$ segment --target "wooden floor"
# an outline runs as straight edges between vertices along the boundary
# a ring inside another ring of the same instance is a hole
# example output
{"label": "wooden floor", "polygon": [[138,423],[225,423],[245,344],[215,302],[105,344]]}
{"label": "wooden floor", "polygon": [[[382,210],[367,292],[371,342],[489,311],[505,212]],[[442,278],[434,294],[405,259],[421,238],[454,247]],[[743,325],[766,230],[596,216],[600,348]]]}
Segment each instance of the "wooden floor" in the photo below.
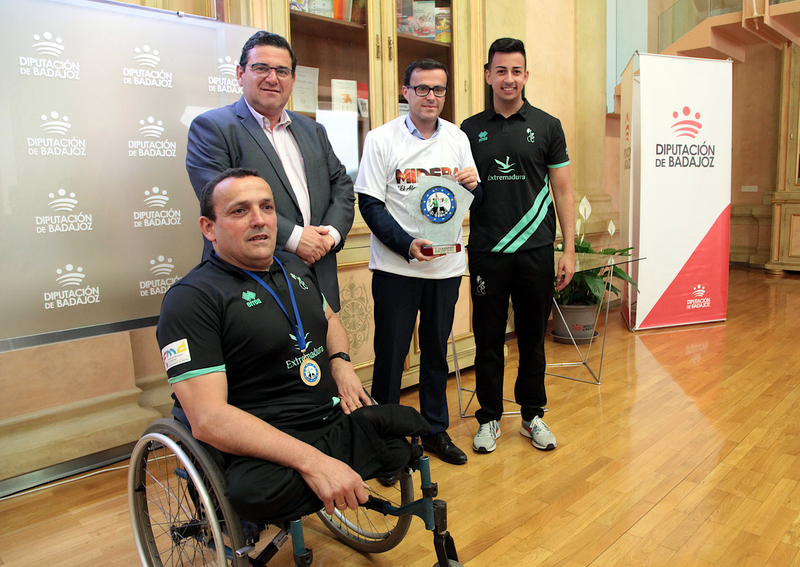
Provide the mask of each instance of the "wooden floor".
{"label": "wooden floor", "polygon": [[[454,379],[449,386],[452,437],[470,456],[466,466],[449,466],[432,457],[433,477],[449,507],[449,523],[462,563],[468,567],[497,566],[792,566],[800,562],[800,276],[770,277],[759,271],[731,269],[729,317],[724,324],[637,333],[628,333],[618,312],[611,313],[601,387],[558,378],[548,378],[549,411],[545,419],[559,439],[556,451],[538,452],[518,433],[519,417],[503,417],[497,451],[487,455],[473,454],[469,446],[478,426],[474,419],[460,419]],[[129,527],[124,469],[0,502],[0,566],[95,566],[139,564]],[[333,541],[315,517],[306,521],[306,543],[315,550],[315,565],[392,566],[431,566],[435,561],[430,534],[417,519],[400,547],[383,555],[363,556]],[[516,345],[511,342],[507,368],[508,398],[512,398]],[[551,361],[568,357],[575,347],[547,343]],[[274,565],[291,565],[287,545]],[[405,393],[405,403],[416,403],[416,391]],[[464,372],[465,387],[473,387],[473,374]]]}

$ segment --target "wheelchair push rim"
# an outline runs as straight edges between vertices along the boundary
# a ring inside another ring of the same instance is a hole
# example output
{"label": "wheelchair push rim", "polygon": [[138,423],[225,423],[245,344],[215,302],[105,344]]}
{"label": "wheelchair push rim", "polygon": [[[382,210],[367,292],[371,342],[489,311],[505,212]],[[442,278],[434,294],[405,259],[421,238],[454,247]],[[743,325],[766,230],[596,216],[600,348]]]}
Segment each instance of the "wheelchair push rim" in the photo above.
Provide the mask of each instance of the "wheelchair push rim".
{"label": "wheelchair push rim", "polygon": [[248,559],[237,557],[233,551],[243,546],[243,537],[239,520],[224,498],[219,472],[211,459],[183,427],[172,420],[159,420],[150,426],[134,448],[131,458],[128,479],[129,508],[135,541],[142,565],[150,567],[195,566],[224,566],[239,567],[248,565]]}
{"label": "wheelchair push rim", "polygon": [[[392,516],[362,506],[355,510],[336,510],[332,516],[322,510],[318,512],[318,516],[337,538],[352,548],[367,553],[380,553],[395,548],[405,536],[409,528],[412,515]],[[387,488],[376,479],[368,481],[370,495],[388,501],[397,508],[413,501],[414,491],[412,477],[407,471],[402,471],[396,484]]]}

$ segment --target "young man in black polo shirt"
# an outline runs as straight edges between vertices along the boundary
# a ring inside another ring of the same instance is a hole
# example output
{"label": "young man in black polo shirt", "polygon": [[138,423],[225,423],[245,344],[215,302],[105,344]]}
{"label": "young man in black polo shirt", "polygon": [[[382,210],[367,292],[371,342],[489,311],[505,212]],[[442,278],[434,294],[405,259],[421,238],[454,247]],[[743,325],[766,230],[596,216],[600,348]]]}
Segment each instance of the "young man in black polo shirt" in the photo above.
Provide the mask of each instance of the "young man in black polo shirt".
{"label": "young man in black polo shirt", "polygon": [[[472,209],[468,250],[473,306],[473,327],[476,344],[476,392],[481,408],[475,413],[480,427],[473,441],[473,450],[481,454],[494,451],[500,432],[499,422],[503,411],[503,374],[505,363],[503,353],[509,296],[513,305],[520,358],[514,397],[521,407],[522,418],[521,435],[531,438],[534,448],[549,450],[556,448],[556,438],[542,419],[547,401],[544,382],[545,366],[544,338],[551,308],[554,280],[560,290],[570,281],[574,272],[574,204],[565,137],[559,120],[530,105],[522,94],[528,79],[524,43],[517,39],[501,38],[490,46],[485,78],[492,89],[492,107],[464,121],[461,127],[469,139],[479,175],[483,182],[483,201]],[[554,272],[554,247],[557,211],[566,250]]]}

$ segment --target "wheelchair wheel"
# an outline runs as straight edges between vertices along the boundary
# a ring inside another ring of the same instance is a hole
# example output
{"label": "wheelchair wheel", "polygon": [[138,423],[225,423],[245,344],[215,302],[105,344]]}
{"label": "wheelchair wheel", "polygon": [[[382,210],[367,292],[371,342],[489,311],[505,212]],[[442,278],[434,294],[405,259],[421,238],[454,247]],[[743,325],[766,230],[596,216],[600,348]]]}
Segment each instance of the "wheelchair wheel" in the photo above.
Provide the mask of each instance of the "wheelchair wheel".
{"label": "wheelchair wheel", "polygon": [[184,426],[174,420],[160,419],[149,425],[131,454],[128,479],[128,494],[132,528],[142,564],[147,567],[182,566],[211,566],[246,567],[249,563],[248,557],[237,557],[234,551],[245,546],[240,520],[224,496],[224,482],[218,466]]}
{"label": "wheelchair wheel", "polygon": [[[412,519],[412,515],[398,516],[386,515],[362,506],[355,510],[336,510],[333,515],[329,515],[323,510],[319,511],[318,515],[325,525],[343,542],[354,549],[368,553],[380,553],[394,548],[405,537]],[[395,507],[411,503],[414,497],[413,483],[410,473],[404,470],[400,473],[398,481],[392,486],[386,487],[375,478],[367,482],[370,488],[369,493],[374,496],[388,501]]]}

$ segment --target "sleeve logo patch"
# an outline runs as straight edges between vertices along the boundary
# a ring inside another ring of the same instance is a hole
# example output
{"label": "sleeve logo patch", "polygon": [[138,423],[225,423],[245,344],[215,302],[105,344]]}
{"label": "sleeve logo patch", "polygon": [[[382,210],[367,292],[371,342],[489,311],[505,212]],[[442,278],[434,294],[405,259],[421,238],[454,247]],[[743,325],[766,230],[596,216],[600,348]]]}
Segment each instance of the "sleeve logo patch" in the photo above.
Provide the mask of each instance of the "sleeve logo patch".
{"label": "sleeve logo patch", "polygon": [[161,352],[165,370],[168,371],[174,366],[191,361],[191,357],[187,339],[182,339],[169,344],[162,349]]}

